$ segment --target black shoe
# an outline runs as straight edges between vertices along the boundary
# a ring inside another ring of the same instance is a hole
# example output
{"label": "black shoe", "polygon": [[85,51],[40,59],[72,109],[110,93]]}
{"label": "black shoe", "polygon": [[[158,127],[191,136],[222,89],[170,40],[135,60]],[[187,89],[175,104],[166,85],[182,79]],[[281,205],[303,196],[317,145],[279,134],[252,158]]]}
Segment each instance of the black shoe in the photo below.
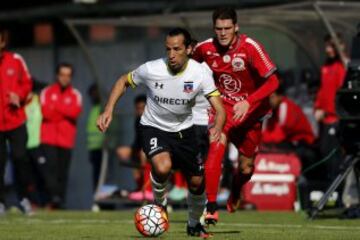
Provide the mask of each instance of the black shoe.
{"label": "black shoe", "polygon": [[204,226],[200,224],[202,223],[198,223],[195,227],[189,227],[191,226],[187,225],[187,235],[190,236],[205,238],[208,238],[213,236],[207,232],[204,227]]}

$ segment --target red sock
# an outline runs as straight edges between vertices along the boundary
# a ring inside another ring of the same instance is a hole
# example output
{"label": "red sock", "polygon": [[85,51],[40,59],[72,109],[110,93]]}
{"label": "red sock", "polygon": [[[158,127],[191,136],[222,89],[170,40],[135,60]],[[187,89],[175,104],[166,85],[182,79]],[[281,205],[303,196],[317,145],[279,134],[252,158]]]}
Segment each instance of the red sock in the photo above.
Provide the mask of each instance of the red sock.
{"label": "red sock", "polygon": [[143,185],[144,191],[152,191],[151,180],[150,180],[151,164],[148,162],[147,161],[144,167],[143,178],[144,180]]}
{"label": "red sock", "polygon": [[180,171],[176,171],[174,174],[174,185],[179,188],[186,188],[186,181],[181,172]]}
{"label": "red sock", "polygon": [[222,161],[225,151],[225,145],[221,143],[217,142],[212,142],[214,143],[210,143],[209,152],[208,151],[208,156],[205,163],[205,173],[206,191],[208,202],[216,202],[220,178],[222,169],[221,170]]}

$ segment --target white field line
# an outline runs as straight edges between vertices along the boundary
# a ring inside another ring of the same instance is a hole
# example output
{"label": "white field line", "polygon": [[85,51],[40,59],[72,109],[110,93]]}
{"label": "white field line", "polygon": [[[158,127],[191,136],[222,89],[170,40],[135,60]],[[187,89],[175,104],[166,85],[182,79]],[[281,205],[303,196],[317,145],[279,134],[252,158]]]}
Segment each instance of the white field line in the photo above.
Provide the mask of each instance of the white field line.
{"label": "white field line", "polygon": [[[61,219],[47,220],[35,218],[13,219],[11,218],[9,222],[6,218],[0,219],[0,225],[12,225],[17,223],[22,224],[26,224],[30,225],[42,223],[40,224],[55,224],[53,225],[62,224],[133,224],[133,220],[117,220],[95,219],[76,219],[72,220],[66,219]],[[360,231],[360,226],[339,226],[317,225],[313,225],[307,224],[303,225],[297,224],[268,224],[246,223],[218,223],[217,226],[230,226],[246,228],[269,228],[278,229],[291,228],[295,229],[306,228],[314,229],[331,230],[342,230],[347,231],[351,230]]]}

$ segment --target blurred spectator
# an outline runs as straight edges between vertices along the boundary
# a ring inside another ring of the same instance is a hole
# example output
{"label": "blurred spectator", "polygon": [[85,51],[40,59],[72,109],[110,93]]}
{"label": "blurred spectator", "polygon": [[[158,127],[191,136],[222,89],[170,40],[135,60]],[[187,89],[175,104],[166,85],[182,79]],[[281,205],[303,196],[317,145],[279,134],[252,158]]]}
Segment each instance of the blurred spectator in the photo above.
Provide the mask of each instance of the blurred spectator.
{"label": "blurred spectator", "polygon": [[41,130],[41,140],[42,148],[45,158],[44,168],[45,170],[44,175],[48,192],[50,196],[50,203],[52,208],[63,208],[64,206],[68,175],[68,171],[71,157],[71,151],[74,146],[76,134],[76,123],[82,109],[82,97],[79,91],[72,87],[71,83],[73,74],[73,69],[72,65],[66,63],[62,63],[57,66],[56,72],[57,82],[44,89],[41,93],[41,104],[43,119]]}
{"label": "blurred spectator", "polygon": [[17,192],[20,199],[20,206],[24,213],[31,214],[32,212],[30,201],[28,200],[29,192],[33,190],[30,167],[29,161],[26,154],[26,149],[27,135],[25,123],[26,119],[24,107],[27,97],[31,90],[32,86],[31,76],[24,60],[20,55],[6,50],[7,40],[7,35],[5,30],[0,28],[0,105],[1,109],[0,118],[0,214],[5,213],[5,202],[4,174],[7,155],[7,141],[9,144],[10,150],[10,154],[14,167],[17,186]]}
{"label": "blurred spectator", "polygon": [[296,152],[299,156],[302,162],[303,168],[305,168],[311,164],[315,159],[313,145],[315,138],[312,128],[307,118],[300,107],[294,102],[285,96],[284,95],[284,88],[280,85],[274,93],[269,96],[270,104],[273,110],[273,115],[264,122],[263,128],[262,139],[263,143],[269,146],[273,146],[277,148],[284,149]]}
{"label": "blurred spectator", "polygon": [[[335,107],[335,99],[337,90],[342,87],[346,72],[346,69],[341,60],[340,55],[336,49],[334,41],[330,36],[325,36],[325,48],[326,60],[324,64],[321,68],[321,83],[316,98],[314,107],[315,113],[315,118],[320,125],[319,128],[319,137],[320,153],[323,158],[327,156],[333,149],[337,150],[328,161],[328,167],[327,171],[329,180],[335,179],[341,164],[341,155],[338,137],[338,118]],[[345,44],[341,38],[342,37],[338,34],[341,49],[345,52]]]}
{"label": "blurred spectator", "polygon": [[137,187],[135,191],[129,194],[129,199],[136,201],[142,201],[144,200],[153,201],[153,196],[150,178],[151,165],[148,161],[141,147],[141,135],[139,130],[141,117],[145,109],[146,105],[146,95],[140,95],[135,98],[135,114],[136,118],[135,123],[135,138],[134,142],[132,146],[132,150],[131,154],[133,159],[137,165],[140,165],[140,168],[134,169],[134,173],[133,171],[135,182],[136,180]]}
{"label": "blurred spectator", "polygon": [[87,122],[87,146],[89,153],[89,159],[92,166],[92,178],[93,190],[96,191],[97,185],[99,178],[101,168],[102,156],[102,151],[104,140],[104,134],[100,132],[96,126],[96,121],[101,112],[101,107],[99,90],[96,84],[92,84],[88,90],[88,94],[90,98],[92,106],[91,107]]}
{"label": "blurred spectator", "polygon": [[181,171],[175,171],[173,174],[173,186],[171,190],[168,195],[169,199],[173,201],[180,201],[184,200],[187,196],[187,183],[185,178]]}
{"label": "blurred spectator", "polygon": [[36,186],[37,193],[35,202],[39,205],[43,205],[45,201],[45,191],[44,180],[42,174],[41,167],[44,162],[44,159],[41,153],[40,148],[40,134],[42,119],[41,107],[39,98],[39,94],[44,85],[38,82],[34,81],[33,88],[32,92],[28,95],[26,104],[25,108],[26,118],[27,116],[26,126],[28,135],[27,146],[27,153],[28,157],[29,157]]}

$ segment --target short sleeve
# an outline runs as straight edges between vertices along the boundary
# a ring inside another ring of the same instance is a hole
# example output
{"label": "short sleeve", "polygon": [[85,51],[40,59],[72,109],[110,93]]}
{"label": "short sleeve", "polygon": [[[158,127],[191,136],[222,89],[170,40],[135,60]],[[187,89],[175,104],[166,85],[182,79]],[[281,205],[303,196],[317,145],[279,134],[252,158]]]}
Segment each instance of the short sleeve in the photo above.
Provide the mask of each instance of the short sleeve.
{"label": "short sleeve", "polygon": [[220,96],[220,93],[216,87],[214,81],[211,71],[209,71],[206,67],[202,65],[201,67],[202,75],[202,77],[203,75],[201,84],[202,88],[202,91],[205,97],[210,98],[208,97]]}
{"label": "short sleeve", "polygon": [[133,71],[129,72],[127,76],[129,85],[133,88],[134,88],[138,85],[144,82],[148,74],[147,64],[143,64]]}
{"label": "short sleeve", "polygon": [[250,62],[253,68],[257,71],[260,76],[264,78],[268,78],[271,74],[275,72],[276,68],[275,64],[273,63],[261,44],[257,43],[257,42],[250,38],[248,38],[245,40],[248,44],[248,49]]}

